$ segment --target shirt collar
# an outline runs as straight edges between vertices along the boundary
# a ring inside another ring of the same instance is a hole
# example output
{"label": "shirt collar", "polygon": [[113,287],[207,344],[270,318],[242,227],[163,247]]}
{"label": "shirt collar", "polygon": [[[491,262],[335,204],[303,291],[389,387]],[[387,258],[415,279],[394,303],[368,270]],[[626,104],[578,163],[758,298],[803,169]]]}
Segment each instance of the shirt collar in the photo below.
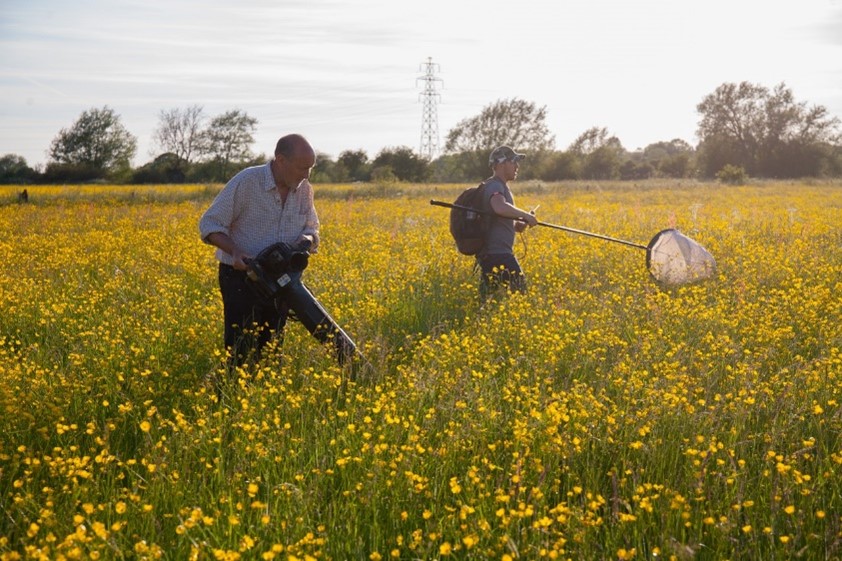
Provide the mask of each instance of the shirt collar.
{"label": "shirt collar", "polygon": [[[264,190],[267,191],[277,188],[273,174],[271,169],[272,161],[269,161],[264,167],[265,171],[264,180]],[[290,190],[291,194],[297,192],[304,181],[300,182],[300,183]]]}

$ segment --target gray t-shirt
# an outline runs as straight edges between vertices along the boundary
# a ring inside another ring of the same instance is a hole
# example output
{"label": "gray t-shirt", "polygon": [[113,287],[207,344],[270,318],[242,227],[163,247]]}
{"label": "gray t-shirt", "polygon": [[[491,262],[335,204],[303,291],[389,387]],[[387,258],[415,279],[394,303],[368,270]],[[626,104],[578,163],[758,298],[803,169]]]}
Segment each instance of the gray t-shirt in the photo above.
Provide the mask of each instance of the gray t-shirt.
{"label": "gray t-shirt", "polygon": [[[512,254],[515,237],[514,219],[495,216],[491,220],[491,225],[488,234],[487,243],[482,253],[489,254]],[[495,194],[501,192],[507,202],[514,205],[512,193],[506,184],[500,179],[495,176],[487,180],[483,196],[483,209],[492,213],[490,199]]]}

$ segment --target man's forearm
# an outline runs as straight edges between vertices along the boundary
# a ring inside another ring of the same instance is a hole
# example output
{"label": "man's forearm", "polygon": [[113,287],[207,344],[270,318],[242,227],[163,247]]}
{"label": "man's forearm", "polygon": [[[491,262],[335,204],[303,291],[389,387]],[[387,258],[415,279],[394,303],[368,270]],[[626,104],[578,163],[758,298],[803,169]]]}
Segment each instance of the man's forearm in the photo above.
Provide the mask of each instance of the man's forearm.
{"label": "man's forearm", "polygon": [[233,256],[237,250],[237,247],[233,240],[226,234],[222,232],[213,232],[206,237],[206,241],[212,245]]}

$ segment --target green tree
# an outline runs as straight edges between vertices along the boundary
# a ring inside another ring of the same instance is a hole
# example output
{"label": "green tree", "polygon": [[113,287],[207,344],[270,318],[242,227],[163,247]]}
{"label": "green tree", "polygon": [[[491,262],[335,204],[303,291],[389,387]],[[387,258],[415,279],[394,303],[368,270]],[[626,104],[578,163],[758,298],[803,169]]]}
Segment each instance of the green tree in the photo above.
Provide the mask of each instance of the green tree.
{"label": "green tree", "polygon": [[531,102],[515,98],[507,100],[500,100],[484,108],[479,115],[461,121],[447,133],[445,153],[468,152],[482,152],[487,154],[496,146],[507,144],[519,151],[534,152],[553,149],[554,137],[550,134],[546,123],[547,111],[545,106],[539,107]]}
{"label": "green tree", "polygon": [[645,147],[643,151],[643,156],[646,161],[652,162],[656,162],[668,156],[680,153],[690,152],[694,151],[691,145],[684,140],[676,138],[668,142],[662,141],[650,144]]}
{"label": "green tree", "polygon": [[669,155],[658,161],[656,167],[659,174],[664,177],[677,178],[685,178],[690,177],[694,174],[693,159],[693,152],[681,152]]}
{"label": "green tree", "polygon": [[441,182],[478,182],[490,175],[488,160],[488,151],[464,152],[452,154],[443,154],[430,163],[430,177],[432,181]]}
{"label": "green tree", "polygon": [[345,180],[344,176],[345,172],[329,155],[321,152],[317,152],[316,157],[315,164],[311,172],[310,181],[316,183],[340,182]]}
{"label": "green tree", "polygon": [[596,179],[601,180],[618,179],[620,176],[620,170],[623,162],[622,155],[623,151],[621,145],[619,148],[615,145],[604,145],[591,152],[585,159],[583,167],[582,176],[585,179]]}
{"label": "green tree", "polygon": [[159,115],[159,122],[153,136],[156,145],[162,152],[174,154],[178,161],[188,165],[193,162],[199,151],[202,132],[202,125],[204,120],[203,109],[200,105],[193,105],[182,109],[175,108],[168,110],[162,110]]}
{"label": "green tree", "polygon": [[569,147],[570,152],[577,155],[582,160],[582,179],[616,179],[620,177],[620,169],[625,158],[626,152],[618,138],[614,136],[609,136],[607,128],[592,127],[580,135]]}
{"label": "green tree", "polygon": [[348,150],[341,152],[336,163],[343,167],[347,174],[350,181],[368,181],[371,177],[371,167],[366,151],[361,150]]}
{"label": "green tree", "polygon": [[174,153],[166,152],[156,157],[153,161],[142,166],[134,170],[131,176],[130,183],[148,184],[153,183],[161,184],[174,183],[182,183],[186,180],[185,170],[188,168],[186,162]]}
{"label": "green tree", "polygon": [[380,152],[371,164],[372,170],[380,168],[390,168],[395,177],[400,181],[417,182],[421,182],[426,180],[429,174],[429,162],[415,153],[411,148],[404,146],[393,148],[386,148]]}
{"label": "green tree", "polygon": [[206,129],[202,131],[200,142],[200,152],[206,160],[212,163],[218,178],[223,180],[233,173],[235,167],[240,167],[246,162],[253,160],[255,156],[250,150],[255,141],[254,136],[258,121],[241,110],[230,110],[211,119]]}
{"label": "green tree", "polygon": [[642,160],[650,165],[656,170],[658,175],[666,177],[679,178],[689,177],[692,173],[692,159],[695,151],[687,142],[681,139],[674,139],[668,142],[663,141],[651,144],[645,147],[642,153]]}
{"label": "green tree", "polygon": [[[763,99],[768,92],[764,87],[745,82],[739,84],[729,83],[723,84],[697,104],[697,110],[702,117],[697,133],[701,141],[702,162],[708,166],[712,163],[715,169],[706,169],[706,175],[710,176],[726,164],[743,167],[750,175],[754,173],[763,125],[762,109]],[[722,150],[714,146],[726,144],[728,149]]]}
{"label": "green tree", "polygon": [[554,181],[578,179],[581,174],[581,162],[575,153],[568,151],[553,151],[544,160],[538,171],[538,177],[543,180],[548,181]]}
{"label": "green tree", "polygon": [[34,180],[37,176],[38,172],[28,166],[26,160],[21,156],[14,154],[6,154],[0,158],[0,183],[5,184],[28,183]]}
{"label": "green tree", "polygon": [[61,130],[52,142],[49,151],[53,173],[64,167],[75,170],[84,170],[83,175],[90,175],[89,179],[102,178],[122,172],[130,168],[130,163],[136,152],[137,140],[122,124],[118,115],[110,108],[106,106],[101,109],[93,108],[83,112],[77,121],[69,128]]}
{"label": "green tree", "polygon": [[604,127],[591,127],[578,136],[568,148],[569,151],[582,156],[586,156],[590,154],[606,144],[608,140],[608,129]]}
{"label": "green tree", "polygon": [[437,180],[460,182],[478,182],[490,176],[491,172],[488,160],[491,149],[483,149],[442,155],[434,163],[434,173]]}
{"label": "green tree", "polygon": [[743,168],[749,176],[791,177],[820,174],[825,163],[824,152],[818,148],[823,144],[835,145],[839,143],[839,119],[829,115],[825,107],[815,105],[809,108],[805,102],[797,102],[791,90],[783,82],[771,90],[763,86],[743,82],[739,84],[725,83],[703,99],[696,107],[701,117],[697,133],[700,140],[698,158],[702,174],[711,177],[728,164]]}
{"label": "green tree", "polygon": [[653,165],[648,162],[643,161],[637,162],[631,159],[626,159],[619,167],[619,177],[623,180],[642,180],[650,178],[654,176],[656,171]]}

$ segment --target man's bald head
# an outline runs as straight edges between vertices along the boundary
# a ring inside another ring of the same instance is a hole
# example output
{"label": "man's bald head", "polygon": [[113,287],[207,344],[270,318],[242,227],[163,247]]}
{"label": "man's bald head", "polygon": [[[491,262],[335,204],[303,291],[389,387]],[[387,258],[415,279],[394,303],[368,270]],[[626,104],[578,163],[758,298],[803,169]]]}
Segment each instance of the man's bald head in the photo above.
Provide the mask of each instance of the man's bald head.
{"label": "man's bald head", "polygon": [[303,156],[316,155],[309,142],[301,134],[290,134],[282,137],[278,140],[275,150],[275,156],[282,156],[285,158],[290,159],[296,156]]}

